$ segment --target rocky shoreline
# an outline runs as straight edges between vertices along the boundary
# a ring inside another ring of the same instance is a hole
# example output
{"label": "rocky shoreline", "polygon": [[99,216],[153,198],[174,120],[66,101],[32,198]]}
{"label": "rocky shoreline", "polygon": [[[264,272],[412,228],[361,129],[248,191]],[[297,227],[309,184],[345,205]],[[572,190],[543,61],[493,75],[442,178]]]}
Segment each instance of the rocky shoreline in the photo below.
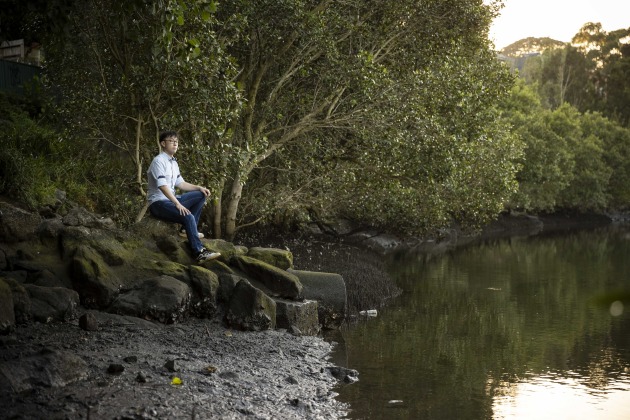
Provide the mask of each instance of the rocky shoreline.
{"label": "rocky shoreline", "polygon": [[[176,235],[176,226],[148,219],[129,233],[116,228],[111,221],[72,205],[66,210],[60,205],[40,216],[0,200],[0,330],[0,402],[4,418],[27,419],[82,419],[240,418],[327,419],[344,417],[347,407],[335,400],[335,385],[357,381],[358,372],[333,365],[328,359],[334,344],[316,335],[321,328],[338,328],[346,313],[345,285],[340,274],[299,271],[289,250],[242,246],[214,240],[204,240],[206,247],[222,253],[222,258],[196,266],[186,252],[185,241]],[[317,282],[326,281],[326,291],[319,290]],[[308,300],[314,293],[320,300]]]}
{"label": "rocky shoreline", "polygon": [[[5,244],[0,249],[5,258],[0,264],[8,265],[7,255],[12,254],[15,265],[25,273],[19,280],[38,306],[45,299],[35,294],[41,285],[68,287],[58,300],[73,307],[71,311],[61,308],[62,319],[40,315],[39,322],[20,318],[7,335],[0,335],[0,404],[3,408],[3,419],[140,419],[189,418],[332,419],[345,417],[350,408],[335,400],[334,387],[358,380],[359,373],[333,364],[329,358],[335,344],[316,335],[303,335],[298,328],[283,328],[266,324],[242,322],[226,323],[227,301],[219,304],[227,286],[231,294],[236,284],[221,277],[228,264],[204,267],[219,273],[219,283],[208,276],[209,294],[197,298],[197,306],[205,309],[201,317],[190,316],[189,302],[181,303],[163,318],[167,323],[156,322],[155,312],[136,312],[136,316],[87,308],[74,296],[70,279],[48,272],[44,277],[33,260],[37,259],[17,247]],[[343,278],[347,292],[347,314],[377,308],[400,292],[387,274],[383,256],[397,252],[440,253],[478,241],[514,235],[533,235],[574,226],[601,226],[611,222],[611,217],[597,216],[585,218],[510,216],[501,218],[485,228],[481,234],[467,235],[455,228],[447,230],[437,239],[400,238],[392,235],[340,225],[334,238],[318,232],[298,237],[269,234],[249,237],[244,246],[229,249],[242,262],[248,246],[277,247],[284,268],[335,273]],[[187,259],[171,231],[154,233],[157,246],[152,252],[161,252],[181,266]],[[90,230],[64,244],[78,249],[87,244],[103,254],[109,266],[117,266],[118,248],[103,249],[102,238],[95,242]],[[178,280],[193,286],[198,268],[189,267],[190,274],[182,274],[181,267],[169,272]],[[64,246],[63,235],[52,233],[53,240],[44,240],[46,246]],[[77,224],[104,223],[80,212]],[[113,297],[138,290],[129,285],[126,290],[107,290]],[[71,226],[65,232],[75,232],[81,227]],[[90,269],[81,269],[82,276],[89,276]]]}

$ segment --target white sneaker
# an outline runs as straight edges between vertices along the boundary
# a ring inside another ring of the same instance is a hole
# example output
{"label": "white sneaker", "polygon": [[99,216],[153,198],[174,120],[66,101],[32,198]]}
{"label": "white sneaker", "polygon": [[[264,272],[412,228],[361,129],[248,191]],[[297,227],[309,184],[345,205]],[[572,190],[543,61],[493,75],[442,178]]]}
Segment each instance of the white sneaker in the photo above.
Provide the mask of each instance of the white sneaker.
{"label": "white sneaker", "polygon": [[203,250],[196,256],[196,261],[199,262],[216,259],[217,258],[221,256],[221,254],[219,253],[211,252],[205,249],[201,249]]}
{"label": "white sneaker", "polygon": [[[179,235],[184,238],[188,237],[187,236],[186,231],[183,229],[182,228],[179,232]],[[198,238],[201,239],[205,237],[203,233],[199,232],[197,232]]]}

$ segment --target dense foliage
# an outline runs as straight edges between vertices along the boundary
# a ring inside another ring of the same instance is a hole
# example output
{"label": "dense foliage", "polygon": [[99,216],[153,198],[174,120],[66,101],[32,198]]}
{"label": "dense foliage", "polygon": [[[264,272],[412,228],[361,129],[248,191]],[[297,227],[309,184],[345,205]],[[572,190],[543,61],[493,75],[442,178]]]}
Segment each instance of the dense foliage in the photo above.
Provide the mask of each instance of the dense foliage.
{"label": "dense foliage", "polygon": [[320,221],[342,217],[361,223],[410,233],[436,230],[455,221],[476,227],[505,210],[552,211],[563,207],[590,211],[629,206],[630,142],[627,126],[627,47],[621,41],[627,32],[604,33],[597,25],[584,27],[576,37],[576,47],[554,48],[527,62],[515,87],[509,70],[496,57],[486,33],[497,8],[475,0],[385,2],[381,0],[334,2],[324,0],[198,1],[31,0],[27,10],[10,0],[12,13],[22,12],[22,32],[45,42],[46,58],[44,83],[50,93],[31,114],[3,104],[8,140],[2,153],[3,169],[0,192],[17,196],[34,207],[45,201],[55,187],[71,191],[79,201],[93,209],[114,215],[121,223],[132,223],[144,203],[147,164],[159,150],[156,138],[162,129],[177,129],[182,139],[179,156],[187,180],[209,186],[214,195],[204,220],[216,236],[232,238],[239,228],[258,223],[294,224],[308,219]]}
{"label": "dense foliage", "polygon": [[496,99],[506,95],[513,78],[495,58],[486,34],[496,9],[475,0],[385,2],[381,0],[340,2],[299,0],[228,1],[176,1],[55,0],[41,7],[36,33],[46,32],[46,82],[57,99],[56,110],[64,128],[59,135],[71,161],[90,161],[80,176],[92,185],[88,199],[101,210],[116,214],[121,221],[130,221],[141,205],[145,186],[144,170],[157,150],[156,134],[164,128],[179,130],[184,144],[179,156],[187,179],[210,186],[215,199],[208,220],[216,236],[232,237],[240,226],[261,222],[340,217],[411,232],[436,229],[454,220],[477,225],[495,216],[515,189],[515,158],[519,156],[520,145],[497,119]]}
{"label": "dense foliage", "polygon": [[630,132],[628,128],[630,100],[626,93],[630,91],[630,29],[605,33],[599,24],[587,23],[575,36],[572,43],[563,46],[551,45],[540,54],[526,59],[518,81],[509,99],[503,102],[504,117],[525,144],[525,152],[521,162],[522,168],[518,175],[519,191],[507,207],[529,211],[554,211],[567,209],[583,211],[621,210],[629,208],[630,186],[628,177],[630,150]]}

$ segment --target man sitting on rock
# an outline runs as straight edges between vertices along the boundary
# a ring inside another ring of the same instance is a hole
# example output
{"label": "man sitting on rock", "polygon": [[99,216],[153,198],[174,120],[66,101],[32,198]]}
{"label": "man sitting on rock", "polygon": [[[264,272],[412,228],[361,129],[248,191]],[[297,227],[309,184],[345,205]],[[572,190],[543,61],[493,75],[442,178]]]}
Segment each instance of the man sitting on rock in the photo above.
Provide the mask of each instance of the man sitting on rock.
{"label": "man sitting on rock", "polygon": [[[219,257],[220,253],[213,253],[205,249],[199,239],[204,237],[197,228],[202,209],[210,192],[207,188],[189,183],[184,180],[180,173],[178,164],[174,156],[178,149],[178,134],[174,131],[165,131],[160,134],[159,141],[162,152],[154,158],[147,172],[148,176],[148,200],[150,213],[155,217],[162,220],[181,224],[195,257],[198,262]],[[185,192],[181,195],[176,195],[175,191],[176,187]]]}

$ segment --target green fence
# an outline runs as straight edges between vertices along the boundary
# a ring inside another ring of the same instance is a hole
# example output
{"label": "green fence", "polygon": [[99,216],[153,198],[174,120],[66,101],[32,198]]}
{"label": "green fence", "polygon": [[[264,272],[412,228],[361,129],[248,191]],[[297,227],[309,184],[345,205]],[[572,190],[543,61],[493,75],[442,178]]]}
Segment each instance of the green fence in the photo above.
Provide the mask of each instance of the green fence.
{"label": "green fence", "polygon": [[41,73],[41,69],[36,66],[10,61],[0,59],[0,90],[8,93],[20,95],[25,95],[38,79]]}

